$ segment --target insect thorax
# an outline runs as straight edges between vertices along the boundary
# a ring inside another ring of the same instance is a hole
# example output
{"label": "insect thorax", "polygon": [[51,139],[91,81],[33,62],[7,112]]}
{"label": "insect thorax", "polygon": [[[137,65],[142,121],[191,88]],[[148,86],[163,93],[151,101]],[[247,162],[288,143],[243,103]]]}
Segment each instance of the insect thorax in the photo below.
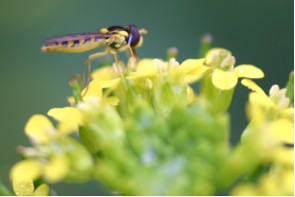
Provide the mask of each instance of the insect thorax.
{"label": "insect thorax", "polygon": [[127,46],[129,34],[128,33],[124,31],[120,31],[120,32],[113,34],[108,38],[105,41],[106,45],[111,48],[113,49],[124,50]]}

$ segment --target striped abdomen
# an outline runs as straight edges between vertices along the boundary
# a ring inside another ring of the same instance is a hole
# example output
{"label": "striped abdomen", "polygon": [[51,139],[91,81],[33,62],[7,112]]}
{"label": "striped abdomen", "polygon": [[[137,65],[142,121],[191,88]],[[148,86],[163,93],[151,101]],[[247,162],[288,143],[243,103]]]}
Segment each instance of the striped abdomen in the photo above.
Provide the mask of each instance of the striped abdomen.
{"label": "striped abdomen", "polygon": [[78,39],[72,40],[68,40],[56,39],[56,41],[55,42],[53,38],[52,41],[47,44],[42,46],[41,50],[44,52],[68,52],[72,53],[73,52],[77,52],[77,53],[86,51],[94,49],[105,45],[105,43],[104,39],[97,37],[92,37],[88,38]]}

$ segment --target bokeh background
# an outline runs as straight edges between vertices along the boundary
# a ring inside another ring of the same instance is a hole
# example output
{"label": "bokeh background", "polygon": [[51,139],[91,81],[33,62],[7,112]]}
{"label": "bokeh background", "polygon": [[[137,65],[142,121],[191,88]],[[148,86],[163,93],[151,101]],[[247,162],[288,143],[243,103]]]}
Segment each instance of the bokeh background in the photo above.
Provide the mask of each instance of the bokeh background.
{"label": "bokeh background", "polygon": [[[237,64],[248,63],[256,65],[264,70],[266,77],[257,81],[266,91],[275,83],[284,86],[290,71],[293,70],[294,38],[294,20],[293,15],[294,9],[293,0],[183,0],[179,1],[173,0],[147,0],[143,1],[131,0],[120,1],[116,0],[52,0],[48,1],[30,0],[23,1],[11,0],[0,0],[0,121],[0,179],[9,186],[8,174],[10,167],[20,159],[15,150],[18,145],[30,145],[23,132],[24,124],[32,114],[39,113],[45,114],[51,107],[62,107],[68,105],[66,99],[72,93],[67,83],[72,74],[80,72],[82,63],[91,52],[76,54],[53,53],[45,54],[40,51],[40,47],[44,38],[52,36],[73,33],[97,31],[99,28],[116,24],[121,25],[134,24],[147,29],[149,33],[145,38],[145,44],[137,51],[141,57],[165,58],[167,48],[174,46],[178,48],[180,62],[187,58],[196,58],[199,52],[199,39],[206,33],[212,34],[214,40],[213,45],[226,48],[232,51],[237,60]],[[238,140],[241,132],[246,125],[245,106],[248,90],[240,85],[235,92],[233,102],[230,109],[232,122],[232,139],[233,144]],[[106,195],[110,194],[106,188],[93,181],[84,184],[64,183],[52,186],[61,195]]]}

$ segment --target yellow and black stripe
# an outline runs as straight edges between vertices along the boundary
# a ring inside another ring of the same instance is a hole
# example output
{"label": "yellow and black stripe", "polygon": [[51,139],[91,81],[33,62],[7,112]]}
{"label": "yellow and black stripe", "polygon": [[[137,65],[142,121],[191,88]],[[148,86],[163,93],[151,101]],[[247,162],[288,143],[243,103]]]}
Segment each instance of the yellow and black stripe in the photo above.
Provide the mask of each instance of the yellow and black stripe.
{"label": "yellow and black stripe", "polygon": [[44,52],[61,52],[78,53],[83,52],[97,48],[102,46],[106,43],[104,43],[104,39],[94,37],[90,37],[90,38],[81,39],[77,40],[71,40],[55,42],[52,42],[46,45],[43,45],[41,49]]}

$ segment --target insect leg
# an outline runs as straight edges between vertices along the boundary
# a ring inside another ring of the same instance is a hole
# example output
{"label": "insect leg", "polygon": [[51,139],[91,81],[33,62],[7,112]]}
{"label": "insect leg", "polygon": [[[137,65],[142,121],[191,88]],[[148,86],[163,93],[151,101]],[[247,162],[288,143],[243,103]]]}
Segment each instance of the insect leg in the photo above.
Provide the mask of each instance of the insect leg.
{"label": "insect leg", "polygon": [[137,58],[137,55],[135,49],[134,49],[129,45],[128,44],[129,53],[130,51],[130,56],[134,58]]}
{"label": "insect leg", "polygon": [[124,81],[124,79],[122,71],[122,67],[120,67],[120,64],[118,55],[116,51],[114,50],[109,51],[113,54],[115,60],[115,64],[114,65],[116,71],[120,76]]}
{"label": "insect leg", "polygon": [[134,48],[132,48],[129,44],[128,46],[128,50],[126,50],[127,56],[129,57],[128,64],[128,68],[129,68],[134,71],[135,69],[136,71],[136,63],[137,63],[139,59]]}
{"label": "insect leg", "polygon": [[116,52],[117,51],[111,50],[112,55],[113,54],[115,61],[115,66],[118,73],[121,73],[121,70],[119,64],[119,58]]}
{"label": "insect leg", "polygon": [[89,87],[89,85],[91,78],[91,62],[95,59],[102,56],[106,55],[110,52],[108,51],[102,51],[104,52],[100,52],[89,55],[87,59],[84,62],[82,68],[82,87],[80,88],[83,88],[85,83],[85,68],[87,64],[88,66],[88,71],[87,75],[86,89],[82,95],[82,97],[86,94]]}

